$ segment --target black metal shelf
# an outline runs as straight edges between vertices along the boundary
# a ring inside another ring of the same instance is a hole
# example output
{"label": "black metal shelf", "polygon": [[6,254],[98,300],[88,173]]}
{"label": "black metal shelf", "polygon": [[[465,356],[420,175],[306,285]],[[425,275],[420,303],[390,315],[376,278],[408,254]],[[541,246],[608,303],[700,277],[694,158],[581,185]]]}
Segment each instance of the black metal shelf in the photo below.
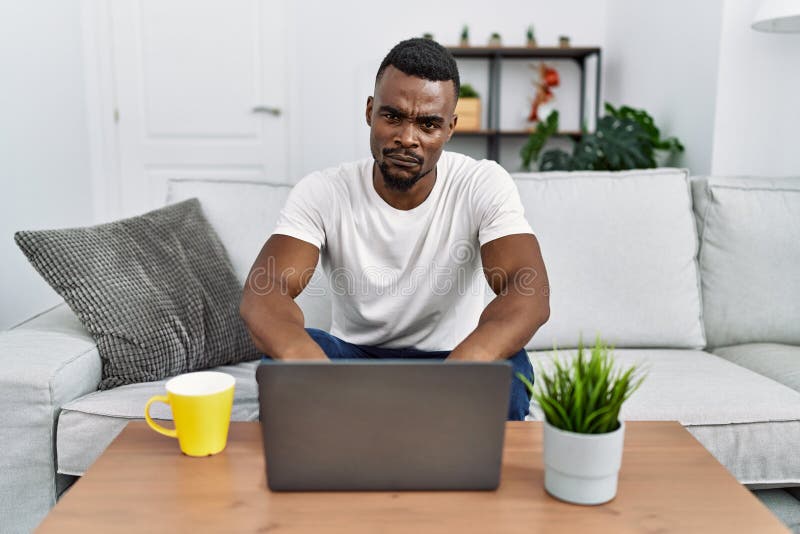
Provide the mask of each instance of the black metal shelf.
{"label": "black metal shelf", "polygon": [[[501,63],[505,59],[534,58],[545,59],[568,59],[576,62],[580,70],[580,91],[579,114],[581,125],[586,123],[585,101],[587,60],[592,56],[596,57],[596,70],[594,94],[595,98],[594,118],[596,123],[599,116],[600,104],[601,58],[601,49],[596,47],[449,47],[450,52],[457,58],[475,58],[488,60],[489,78],[487,117],[488,128],[480,131],[456,131],[455,135],[461,137],[486,137],[488,158],[499,161],[500,139],[511,137],[528,137],[529,131],[509,131],[499,129],[500,104],[499,100]],[[580,137],[580,132],[564,131],[559,134],[576,138]]]}
{"label": "black metal shelf", "polygon": [[589,56],[600,52],[600,48],[596,47],[520,47],[450,47],[449,50],[455,57],[469,57],[488,58],[496,56],[524,58],[550,58],[573,59],[582,60]]}
{"label": "black metal shelf", "polygon": [[[454,135],[469,137],[477,137],[490,135],[494,135],[502,137],[528,137],[534,130],[503,130],[485,129],[483,130],[472,130],[456,131]],[[583,133],[579,131],[558,131],[555,135],[575,138],[579,138]]]}

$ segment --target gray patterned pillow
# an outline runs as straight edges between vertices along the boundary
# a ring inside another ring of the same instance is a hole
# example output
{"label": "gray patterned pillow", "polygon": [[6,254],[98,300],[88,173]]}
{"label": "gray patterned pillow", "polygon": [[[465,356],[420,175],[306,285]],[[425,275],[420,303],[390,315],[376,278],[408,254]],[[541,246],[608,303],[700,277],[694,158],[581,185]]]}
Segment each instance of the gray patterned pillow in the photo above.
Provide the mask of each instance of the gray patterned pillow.
{"label": "gray patterned pillow", "polygon": [[198,199],[191,199],[135,217],[97,226],[72,229],[16,232],[15,240],[35,268],[73,310],[96,341],[103,364],[102,380],[97,388],[104,389],[132,383],[158,380],[180,373],[259,358],[238,312],[241,291],[222,243],[204,216]]}

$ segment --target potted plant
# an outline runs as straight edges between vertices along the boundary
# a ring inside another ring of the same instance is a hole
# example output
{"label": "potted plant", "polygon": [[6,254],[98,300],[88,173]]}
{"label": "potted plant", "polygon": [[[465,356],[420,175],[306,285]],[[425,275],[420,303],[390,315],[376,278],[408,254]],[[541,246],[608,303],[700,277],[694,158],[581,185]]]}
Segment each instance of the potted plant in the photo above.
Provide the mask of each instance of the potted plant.
{"label": "potted plant", "polygon": [[671,137],[664,139],[661,138],[660,131],[656,126],[653,118],[645,110],[632,108],[624,105],[617,109],[610,104],[606,102],[605,107],[607,114],[619,119],[631,119],[638,123],[650,140],[653,146],[655,163],[657,167],[662,167],[667,165],[675,155],[684,151],[684,147],[676,137]]}
{"label": "potted plant", "polygon": [[616,495],[619,469],[621,465],[625,425],[619,418],[620,407],[640,386],[644,377],[636,366],[624,370],[615,368],[612,350],[598,338],[589,357],[585,357],[583,343],[579,343],[577,355],[570,363],[563,363],[555,358],[552,372],[538,371],[537,376],[538,389],[520,372],[516,376],[524,383],[545,414],[543,448],[546,491],[558,499],[577,504],[594,505],[610,501]]}
{"label": "potted plant", "polygon": [[475,89],[469,84],[461,84],[459,92],[459,97],[456,107],[455,112],[458,117],[456,128],[457,131],[476,131],[480,130],[481,124],[481,104],[479,95]]}
{"label": "potted plant", "polygon": [[526,39],[527,47],[532,48],[536,48],[537,44],[534,33],[534,29],[532,25],[529,25],[526,32]]}
{"label": "potted plant", "polygon": [[502,45],[502,39],[499,33],[495,32],[490,35],[490,38],[488,44],[489,47],[501,47]]}
{"label": "potted plant", "polygon": [[657,160],[659,149],[667,149],[672,154],[683,150],[683,145],[675,138],[661,139],[659,130],[655,126],[651,117],[643,110],[638,110],[624,106],[617,110],[606,103],[607,114],[598,120],[595,131],[590,133],[584,130],[574,144],[571,153],[560,149],[554,149],[541,153],[548,139],[559,131],[557,110],[550,114],[546,120],[539,122],[520,152],[523,170],[530,170],[532,164],[536,163],[539,171],[559,171],[602,170],[611,171],[650,168],[658,166],[663,162]]}
{"label": "potted plant", "polygon": [[469,47],[469,27],[466,25],[464,25],[461,32],[460,37],[460,46],[463,47]]}

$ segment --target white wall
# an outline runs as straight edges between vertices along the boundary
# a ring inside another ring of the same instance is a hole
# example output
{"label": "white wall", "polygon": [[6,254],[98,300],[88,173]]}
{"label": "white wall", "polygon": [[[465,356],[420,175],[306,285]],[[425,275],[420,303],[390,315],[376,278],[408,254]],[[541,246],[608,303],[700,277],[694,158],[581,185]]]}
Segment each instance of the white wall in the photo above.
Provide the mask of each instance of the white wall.
{"label": "white wall", "polygon": [[[534,24],[540,45],[554,45],[559,34],[571,35],[574,45],[599,45],[603,50],[603,100],[645,108],[653,114],[663,133],[680,137],[688,151],[680,162],[694,173],[800,175],[800,152],[795,148],[800,114],[800,35],[762,34],[749,29],[759,0],[674,0],[667,2],[632,0],[508,0],[494,4],[476,0],[410,0],[401,7],[365,1],[285,0],[288,10],[290,102],[287,110],[291,126],[289,179],[294,181],[311,171],[369,155],[368,130],[363,119],[365,100],[372,93],[375,71],[387,51],[400,40],[430,31],[444,45],[456,45],[462,25],[470,25],[472,45],[483,45],[492,31],[500,32],[506,45],[522,45],[527,24]],[[90,224],[98,218],[98,204],[93,209],[84,85],[83,65],[80,0],[17,0],[0,4],[0,225],[0,330],[59,300],[12,243],[14,230],[61,227]],[[463,81],[485,87],[485,66],[479,63],[461,63]],[[514,105],[503,94],[503,120],[514,120],[531,96],[525,87]],[[454,141],[449,148],[481,152],[482,142]],[[518,148],[508,145],[502,150],[503,163],[512,169]],[[567,107],[571,98],[568,79],[556,97]],[[525,64],[516,77],[525,82]],[[511,87],[503,80],[504,93]]]}
{"label": "white wall", "polygon": [[730,175],[800,176],[800,151],[797,146],[800,136],[800,34],[782,34],[755,32],[750,26],[758,6],[758,0],[725,0],[722,26],[718,82],[716,96],[717,106],[712,165],[713,174]]}
{"label": "white wall", "polygon": [[[560,34],[571,35],[573,45],[603,45],[606,0],[568,0],[556,2],[547,0],[506,0],[499,4],[481,0],[447,1],[410,0],[399,6],[365,1],[342,1],[308,0],[300,2],[290,2],[290,36],[292,93],[298,105],[293,106],[292,179],[296,180],[306,173],[346,161],[369,156],[368,130],[364,120],[364,109],[367,97],[372,94],[375,74],[384,56],[399,41],[429,32],[443,45],[457,45],[462,25],[469,25],[472,45],[485,44],[492,32],[500,33],[506,46],[524,45],[527,26],[533,23],[539,44],[554,46]],[[486,69],[478,65],[462,71],[462,80],[484,85],[479,78]],[[532,91],[528,85],[515,106],[524,108]],[[457,149],[455,142],[450,148]]]}
{"label": "white wall", "polygon": [[61,227],[88,224],[92,219],[92,212],[87,129],[85,112],[79,0],[41,0],[36,2],[17,1],[0,3],[0,158],[0,294],[0,331],[59,301],[58,297],[32,268],[13,241],[13,234],[16,230]]}
{"label": "white wall", "polygon": [[693,174],[708,174],[711,169],[711,152],[714,136],[714,122],[722,6],[723,0],[673,0],[666,2],[631,0],[609,0],[606,15],[606,30],[604,56],[605,70],[605,100],[616,106],[623,104],[647,110],[653,117],[663,137],[677,136],[686,147],[686,152],[673,163],[689,168]]}

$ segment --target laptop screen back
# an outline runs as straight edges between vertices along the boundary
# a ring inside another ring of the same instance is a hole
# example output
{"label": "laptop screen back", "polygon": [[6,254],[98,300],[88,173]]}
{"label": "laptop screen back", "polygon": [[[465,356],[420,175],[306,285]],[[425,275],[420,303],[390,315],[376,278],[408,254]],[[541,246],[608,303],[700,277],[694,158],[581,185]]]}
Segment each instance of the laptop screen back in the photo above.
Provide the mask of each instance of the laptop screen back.
{"label": "laptop screen back", "polygon": [[256,374],[259,387],[260,412],[269,487],[273,490],[299,491],[322,490],[460,490],[494,489],[498,486],[512,369],[508,362],[461,362],[382,360],[378,362],[349,360],[332,362],[271,362],[260,365]]}

